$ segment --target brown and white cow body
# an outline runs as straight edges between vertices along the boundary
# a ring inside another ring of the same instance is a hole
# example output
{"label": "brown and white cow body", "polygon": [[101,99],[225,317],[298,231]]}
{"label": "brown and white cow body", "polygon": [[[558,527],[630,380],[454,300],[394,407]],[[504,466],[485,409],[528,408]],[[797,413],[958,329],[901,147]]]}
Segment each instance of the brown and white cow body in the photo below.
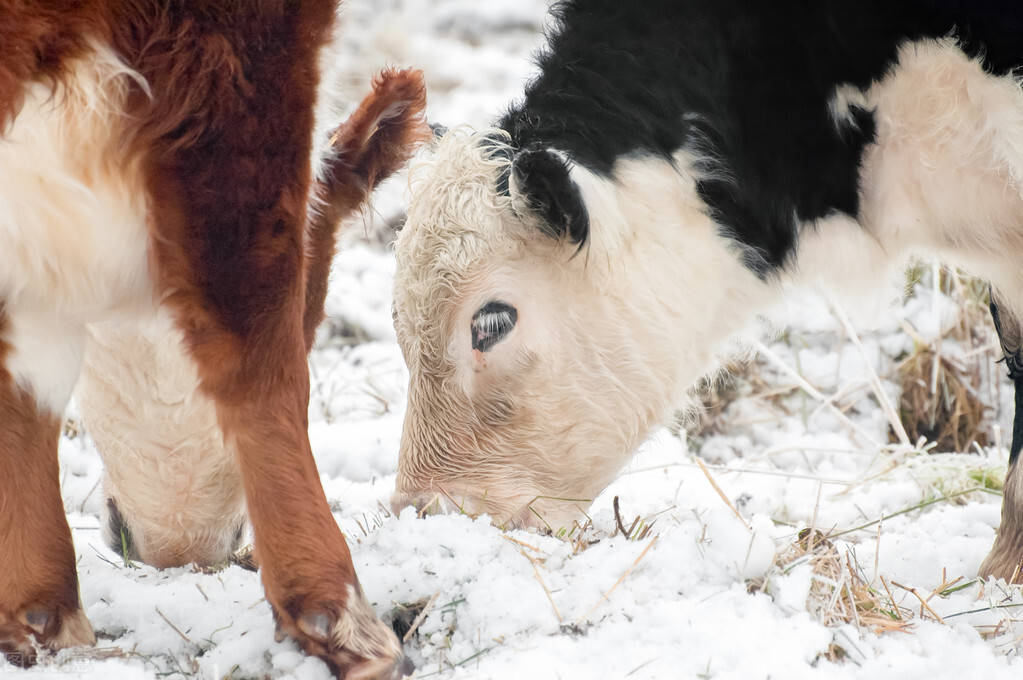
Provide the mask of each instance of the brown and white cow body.
{"label": "brown and white cow body", "polygon": [[[822,286],[855,295],[884,283],[913,255],[935,255],[989,277],[1005,317],[1015,322],[1023,310],[1023,91],[1012,70],[1023,62],[1020,12],[990,3],[967,7],[921,3],[779,2],[757,7],[735,1],[659,0],[627,6],[608,0],[571,0],[561,4],[538,77],[493,130],[455,130],[438,141],[434,159],[415,173],[408,221],[396,245],[395,326],[411,375],[394,504],[491,514],[499,524],[569,527],[655,427],[667,422],[695,381],[713,369],[736,335],[794,286]],[[1011,464],[1000,539],[981,572],[1009,578],[1023,555],[1023,518]]]}
{"label": "brown and white cow body", "polygon": [[424,92],[418,74],[389,71],[374,83],[375,91],[330,139],[314,145],[314,117],[321,100],[322,47],[334,36],[336,3],[332,0],[186,3],[125,2],[17,2],[0,5],[0,293],[0,648],[12,661],[31,662],[36,644],[55,649],[95,641],[80,604],[74,550],[61,502],[56,451],[61,415],[85,364],[82,402],[108,466],[106,482],[115,516],[134,535],[141,558],[158,565],[220,561],[230,552],[247,508],[266,592],[281,630],[348,678],[390,677],[401,672],[402,651],[392,632],[376,618],[360,590],[347,546],[322,493],[306,434],[308,374],[305,356],[320,318],[337,223],[360,206],[376,181],[401,166],[423,132]]}

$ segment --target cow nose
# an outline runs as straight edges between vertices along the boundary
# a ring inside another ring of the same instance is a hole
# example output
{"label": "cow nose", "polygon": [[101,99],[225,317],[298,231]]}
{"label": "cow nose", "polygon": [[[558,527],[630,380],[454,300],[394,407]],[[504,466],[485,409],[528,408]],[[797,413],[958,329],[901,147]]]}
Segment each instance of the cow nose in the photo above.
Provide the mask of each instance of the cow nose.
{"label": "cow nose", "polygon": [[434,491],[416,492],[407,492],[397,491],[392,495],[390,503],[392,511],[397,515],[405,508],[411,506],[415,508],[418,515],[423,516],[447,513],[447,504],[442,493]]}
{"label": "cow nose", "polygon": [[392,509],[397,515],[404,508],[411,505],[416,508],[417,514],[421,517],[442,514],[465,514],[474,517],[487,510],[486,505],[478,495],[467,493],[458,486],[437,488],[419,489],[412,491],[397,491],[392,495],[391,504]]}

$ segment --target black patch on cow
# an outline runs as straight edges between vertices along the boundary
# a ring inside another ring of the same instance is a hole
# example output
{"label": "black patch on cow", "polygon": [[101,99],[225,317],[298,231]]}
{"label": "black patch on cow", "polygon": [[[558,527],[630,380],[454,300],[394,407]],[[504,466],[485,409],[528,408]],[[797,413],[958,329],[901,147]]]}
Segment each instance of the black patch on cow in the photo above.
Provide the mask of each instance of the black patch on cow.
{"label": "black patch on cow", "polygon": [[1015,464],[1023,448],[1023,345],[1023,325],[1007,306],[1000,306],[997,301],[997,296],[991,288],[989,308],[1003,353],[1003,359],[1008,370],[1008,376],[1013,381],[1015,397],[1014,402],[1015,406],[1009,462],[1010,468]]}
{"label": "black patch on cow", "polygon": [[578,186],[569,177],[570,167],[565,159],[547,149],[536,148],[523,150],[514,156],[512,166],[517,192],[527,203],[530,211],[541,219],[541,229],[551,238],[560,238],[566,236],[574,243],[581,245],[586,241],[589,229],[588,214]]}
{"label": "black patch on cow", "polygon": [[[1001,0],[773,0],[764,3],[743,0],[568,0],[553,7],[558,26],[539,60],[541,73],[499,123],[519,150],[553,148],[594,172],[608,175],[616,159],[639,152],[670,159],[682,148],[701,158],[699,191],[725,235],[741,245],[747,265],[763,277],[785,264],[797,240],[799,226],[840,212],[857,217],[859,167],[864,148],[874,140],[875,128],[872,111],[852,110],[854,124],[836,125],[828,106],[836,87],[846,83],[863,89],[892,67],[901,41],[957,35],[968,54],[982,57],[990,72],[1002,75],[1023,63],[1023,3]],[[532,182],[526,176],[524,186],[548,188],[547,178]],[[564,214],[563,201],[551,208]]]}
{"label": "black patch on cow", "polygon": [[487,303],[476,312],[471,321],[472,348],[485,353],[507,336],[517,323],[517,310],[512,306],[502,302],[492,301]]}

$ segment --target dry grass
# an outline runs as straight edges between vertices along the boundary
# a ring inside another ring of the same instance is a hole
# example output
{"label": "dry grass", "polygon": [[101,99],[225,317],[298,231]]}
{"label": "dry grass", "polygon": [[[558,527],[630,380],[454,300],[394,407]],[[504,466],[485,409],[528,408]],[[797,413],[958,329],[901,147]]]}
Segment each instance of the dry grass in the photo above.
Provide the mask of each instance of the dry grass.
{"label": "dry grass", "polygon": [[898,376],[902,389],[899,405],[899,416],[910,438],[917,442],[921,437],[936,444],[935,450],[945,452],[966,452],[974,449],[974,444],[983,447],[989,444],[985,404],[979,399],[980,375],[975,366],[968,369],[958,362],[939,354],[929,346],[919,348],[898,366]]}
{"label": "dry grass", "polygon": [[807,609],[814,618],[826,626],[836,626],[850,623],[877,633],[906,632],[911,628],[912,611],[896,603],[887,585],[880,591],[869,584],[849,553],[843,555],[821,531],[807,528],[800,531],[795,541],[776,556],[776,568],[783,574],[802,564],[809,564],[812,569],[812,581],[806,604]]}
{"label": "dry grass", "polygon": [[[993,428],[1000,399],[1000,370],[995,363],[1001,357],[988,310],[987,282],[960,273],[924,264],[908,273],[911,286],[926,286],[955,302],[955,315],[948,316],[947,302],[935,295],[934,314],[942,313],[944,323],[938,338],[926,339],[907,321],[903,326],[913,341],[912,350],[900,359],[894,371],[882,377],[896,381],[901,388],[900,400],[886,411],[890,425],[890,441],[917,451],[959,453],[1002,444]],[[855,549],[835,540],[837,536],[806,527],[776,555],[774,567],[763,578],[749,583],[751,591],[771,589],[773,580],[797,570],[810,569],[810,586],[804,607],[821,624],[836,628],[851,625],[862,631],[879,634],[912,632],[915,621],[945,623],[935,602],[976,583],[943,575],[935,588],[898,584],[879,574],[876,563],[865,571],[857,561]],[[704,382],[691,394],[699,404],[697,421],[687,421],[694,437],[730,430],[725,410],[734,399],[761,394],[776,395],[759,374],[760,364],[747,363],[732,367],[723,377]],[[999,493],[1002,470],[950,462],[935,481],[920,477],[939,494],[893,516],[941,502],[962,502],[980,492]],[[787,373],[806,394],[825,405],[837,401],[803,381],[798,365]],[[846,657],[846,651],[836,642],[821,657],[839,662]],[[918,463],[940,463],[940,457],[923,456]],[[875,399],[883,401],[882,387],[874,385]],[[855,333],[847,326],[851,342],[859,344]],[[879,451],[896,450],[875,441]],[[861,530],[879,522],[872,522],[843,533]],[[761,357],[771,355],[761,346]]]}
{"label": "dry grass", "polygon": [[[904,329],[914,338],[914,350],[899,365],[896,375],[902,389],[899,405],[900,418],[912,441],[924,439],[935,444],[933,450],[939,452],[966,452],[994,443],[991,434],[992,412],[982,395],[985,384],[997,386],[997,375],[992,374],[993,362],[1000,358],[988,310],[988,286],[983,280],[950,269],[919,265],[906,272],[909,286],[926,285],[954,300],[958,309],[958,318],[935,342],[926,342],[908,322]],[[948,356],[950,346],[958,346],[958,358]],[[996,401],[989,394],[986,401]]]}
{"label": "dry grass", "polygon": [[[751,592],[765,588],[774,576],[787,574],[801,565],[809,565],[812,571],[811,584],[805,605],[808,612],[823,625],[833,627],[848,625],[877,634],[912,633],[915,621],[925,620],[947,625],[947,618],[991,611],[991,605],[941,616],[932,605],[937,599],[947,598],[955,593],[979,585],[977,580],[964,580],[962,576],[951,578],[943,568],[940,581],[934,588],[919,588],[892,581],[878,574],[876,556],[873,567],[874,577],[868,578],[852,549],[847,549],[843,554],[827,535],[816,529],[804,528],[790,545],[777,555],[773,569],[763,579],[750,584]],[[975,626],[983,637],[999,637],[1007,632],[1005,624],[1016,620],[1009,618],[994,627],[987,625]],[[843,661],[848,654],[836,642],[822,656],[832,661]],[[1006,594],[1005,603],[997,607],[1008,610],[1022,605],[1011,602],[1012,594]],[[976,600],[985,600],[984,584],[980,584]]]}
{"label": "dry grass", "polygon": [[620,533],[629,540],[643,540],[652,528],[654,521],[648,524],[644,522],[641,516],[637,515],[627,529],[621,515],[620,504],[620,500],[618,496],[613,497],[613,508],[616,524],[615,529],[611,536],[614,536]]}

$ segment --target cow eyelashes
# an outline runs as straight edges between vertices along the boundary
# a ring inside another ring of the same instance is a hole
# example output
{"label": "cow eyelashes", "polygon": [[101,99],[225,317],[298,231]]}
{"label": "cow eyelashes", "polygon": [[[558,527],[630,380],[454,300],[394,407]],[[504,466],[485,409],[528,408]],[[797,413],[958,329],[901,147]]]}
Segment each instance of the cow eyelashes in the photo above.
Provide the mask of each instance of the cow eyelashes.
{"label": "cow eyelashes", "polygon": [[472,348],[485,353],[505,337],[514,327],[517,321],[517,310],[510,305],[500,302],[493,301],[487,303],[474,314],[471,324]]}

